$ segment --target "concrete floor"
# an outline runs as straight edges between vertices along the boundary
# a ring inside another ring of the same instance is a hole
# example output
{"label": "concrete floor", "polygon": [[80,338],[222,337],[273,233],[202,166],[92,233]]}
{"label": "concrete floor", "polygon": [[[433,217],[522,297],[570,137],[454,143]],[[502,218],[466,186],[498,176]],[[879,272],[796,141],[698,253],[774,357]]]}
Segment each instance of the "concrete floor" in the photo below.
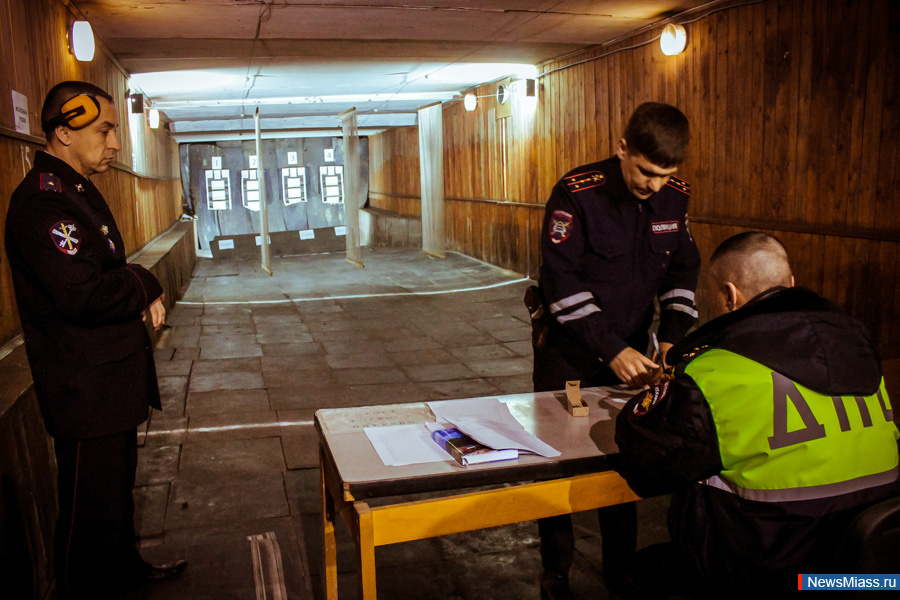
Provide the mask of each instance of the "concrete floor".
{"label": "concrete floor", "polygon": [[[364,249],[365,270],[345,262],[343,254],[275,258],[273,278],[263,272],[256,261],[200,260],[183,301],[171,313],[155,354],[164,411],[154,411],[141,439],[136,491],[137,523],[144,557],[156,563],[184,557],[190,564],[181,579],[140,590],[139,597],[151,600],[252,600],[263,598],[320,599],[321,532],[317,439],[311,420],[316,409],[504,394],[531,391],[531,345],[527,314],[521,300],[528,281],[515,274],[455,254],[441,261],[412,250]],[[536,524],[522,524],[376,549],[380,599],[537,599],[540,565]],[[595,513],[575,515],[578,542],[571,586],[582,599],[608,598],[600,573],[600,543]],[[643,501],[639,506],[640,546],[665,539],[666,498]],[[341,598],[355,598],[352,544],[342,525],[337,532]]]}

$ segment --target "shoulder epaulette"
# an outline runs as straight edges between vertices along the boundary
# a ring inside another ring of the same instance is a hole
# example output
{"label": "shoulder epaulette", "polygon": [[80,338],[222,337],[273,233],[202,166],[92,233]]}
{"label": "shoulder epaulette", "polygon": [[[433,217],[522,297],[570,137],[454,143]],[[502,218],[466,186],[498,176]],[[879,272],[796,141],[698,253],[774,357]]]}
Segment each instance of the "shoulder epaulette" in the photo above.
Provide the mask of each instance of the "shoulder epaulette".
{"label": "shoulder epaulette", "polygon": [[691,191],[690,184],[684,181],[673,176],[669,178],[667,185],[678,191],[683,193],[690,196]]}
{"label": "shoulder epaulette", "polygon": [[44,191],[62,192],[61,182],[60,178],[51,173],[46,172],[40,174],[40,189]]}
{"label": "shoulder epaulette", "polygon": [[569,191],[575,193],[588,189],[601,186],[606,183],[606,175],[600,171],[592,170],[565,176],[563,180]]}

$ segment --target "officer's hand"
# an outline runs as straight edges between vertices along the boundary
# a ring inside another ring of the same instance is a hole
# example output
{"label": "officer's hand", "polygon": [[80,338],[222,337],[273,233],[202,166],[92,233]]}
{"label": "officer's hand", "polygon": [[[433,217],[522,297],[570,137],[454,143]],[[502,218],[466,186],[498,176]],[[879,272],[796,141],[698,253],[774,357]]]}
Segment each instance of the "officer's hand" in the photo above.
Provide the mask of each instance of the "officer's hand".
{"label": "officer's hand", "polygon": [[151,320],[151,324],[154,330],[159,330],[165,322],[166,311],[163,302],[166,296],[163,294],[148,307],[144,314],[143,319],[146,322],[148,314]]}
{"label": "officer's hand", "polygon": [[609,364],[615,375],[626,384],[631,387],[638,388],[647,385],[651,385],[654,381],[654,372],[660,369],[659,365],[635,350],[629,347],[620,352]]}

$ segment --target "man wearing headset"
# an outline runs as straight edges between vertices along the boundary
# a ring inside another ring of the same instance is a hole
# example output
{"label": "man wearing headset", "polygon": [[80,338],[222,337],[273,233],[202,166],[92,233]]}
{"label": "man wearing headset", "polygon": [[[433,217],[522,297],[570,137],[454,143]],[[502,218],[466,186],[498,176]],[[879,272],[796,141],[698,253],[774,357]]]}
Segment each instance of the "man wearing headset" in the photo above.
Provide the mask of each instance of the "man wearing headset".
{"label": "man wearing headset", "polygon": [[34,166],[12,195],[6,221],[6,246],[35,389],[47,431],[53,436],[58,468],[59,513],[54,542],[54,567],[59,598],[114,598],[143,583],[171,578],[184,570],[184,561],[155,567],[142,559],[135,545],[133,489],[137,460],[136,427],[147,419],[149,407],[161,408],[152,349],[144,321],[159,329],[165,321],[163,289],[147,269],[126,263],[124,243],[108,205],[89,178],[107,170],[120,149],[117,110],[110,95],[90,83],[66,81],[49,90],[40,116],[47,139],[46,151],[36,153]]}

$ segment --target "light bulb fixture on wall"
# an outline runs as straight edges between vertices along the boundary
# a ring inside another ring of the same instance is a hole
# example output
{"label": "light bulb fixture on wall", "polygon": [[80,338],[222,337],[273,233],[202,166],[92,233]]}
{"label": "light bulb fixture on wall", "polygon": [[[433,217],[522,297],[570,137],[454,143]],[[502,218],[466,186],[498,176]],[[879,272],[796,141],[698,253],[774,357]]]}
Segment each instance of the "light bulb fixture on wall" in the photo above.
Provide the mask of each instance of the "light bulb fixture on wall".
{"label": "light bulb fixture on wall", "polygon": [[464,104],[465,110],[470,112],[475,110],[477,106],[477,96],[473,93],[469,93],[464,96]]}
{"label": "light bulb fixture on wall", "polygon": [[95,42],[93,32],[90,23],[86,21],[74,21],[71,26],[68,33],[69,50],[75,57],[78,61],[88,62],[93,59],[95,51]]}
{"label": "light bulb fixture on wall", "polygon": [[143,114],[144,108],[144,98],[142,93],[128,93],[127,96],[131,114]]}
{"label": "light bulb fixture on wall", "polygon": [[154,108],[150,108],[148,112],[148,124],[151,129],[158,129],[160,122],[160,117],[158,109]]}
{"label": "light bulb fixture on wall", "polygon": [[663,54],[670,56],[674,56],[680,54],[684,49],[686,45],[686,33],[685,28],[681,25],[669,24],[665,26],[660,37],[660,44]]}

